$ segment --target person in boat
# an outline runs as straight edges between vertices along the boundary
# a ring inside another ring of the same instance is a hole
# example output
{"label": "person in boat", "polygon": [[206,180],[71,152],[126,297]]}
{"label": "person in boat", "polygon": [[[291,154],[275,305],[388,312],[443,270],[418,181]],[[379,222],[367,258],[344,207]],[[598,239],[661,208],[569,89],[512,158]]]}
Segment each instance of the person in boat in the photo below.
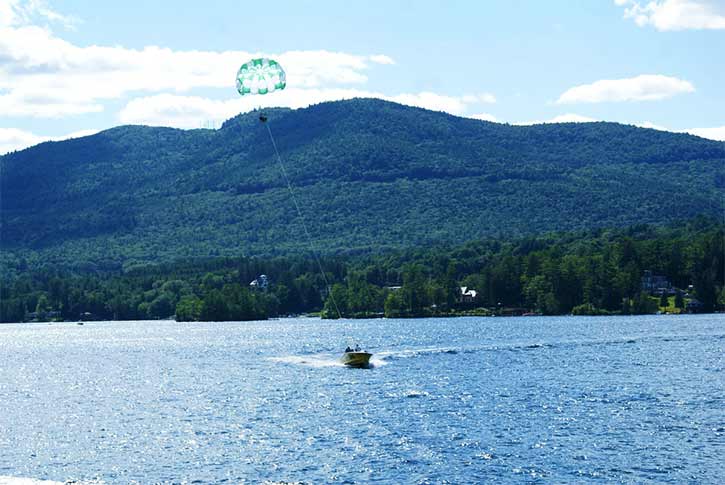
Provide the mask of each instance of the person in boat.
{"label": "person in boat", "polygon": [[361,350],[359,345],[356,345],[355,350],[357,352],[359,352]]}
{"label": "person in boat", "polygon": [[354,350],[349,346],[347,346],[345,350],[345,353],[351,352]]}

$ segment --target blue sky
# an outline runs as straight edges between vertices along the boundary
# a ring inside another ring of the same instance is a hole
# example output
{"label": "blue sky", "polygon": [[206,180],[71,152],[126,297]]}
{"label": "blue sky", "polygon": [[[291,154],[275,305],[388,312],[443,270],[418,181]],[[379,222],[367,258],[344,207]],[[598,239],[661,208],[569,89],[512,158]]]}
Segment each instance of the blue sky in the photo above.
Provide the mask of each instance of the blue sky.
{"label": "blue sky", "polygon": [[[0,153],[48,140],[78,136],[126,123],[196,128],[220,125],[227,118],[260,105],[302,107],[322,101],[362,96],[373,96],[468,117],[510,123],[608,120],[673,131],[686,131],[714,139],[725,139],[725,0],[449,1],[277,1],[271,2],[208,1],[104,2],[81,0],[0,0]],[[259,54],[278,59],[288,72],[288,89],[271,95],[240,98],[234,88],[234,76],[240,64]]]}

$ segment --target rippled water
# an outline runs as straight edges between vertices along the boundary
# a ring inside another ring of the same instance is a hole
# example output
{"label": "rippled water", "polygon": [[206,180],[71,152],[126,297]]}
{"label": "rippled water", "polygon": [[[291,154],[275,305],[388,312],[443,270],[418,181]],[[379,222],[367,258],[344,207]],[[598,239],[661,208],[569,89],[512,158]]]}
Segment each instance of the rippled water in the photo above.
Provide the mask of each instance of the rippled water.
{"label": "rippled water", "polygon": [[[288,482],[319,483],[501,483],[579,483],[584,482],[719,483],[725,475],[725,315],[701,316],[422,319],[418,320],[325,321],[304,319],[243,323],[110,322],[0,325],[0,483],[14,477],[59,481],[229,483]],[[354,338],[375,354],[371,369],[348,369],[336,363],[341,350]]]}

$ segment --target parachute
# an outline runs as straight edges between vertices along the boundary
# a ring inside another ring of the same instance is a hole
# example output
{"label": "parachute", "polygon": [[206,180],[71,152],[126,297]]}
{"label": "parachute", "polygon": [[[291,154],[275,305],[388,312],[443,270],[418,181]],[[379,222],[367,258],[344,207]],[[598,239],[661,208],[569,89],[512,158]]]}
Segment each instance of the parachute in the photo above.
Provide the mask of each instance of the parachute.
{"label": "parachute", "polygon": [[265,58],[257,58],[245,63],[239,68],[236,78],[236,85],[238,93],[243,96],[248,95],[260,94],[262,95],[286,88],[286,75],[280,64],[271,59]]}

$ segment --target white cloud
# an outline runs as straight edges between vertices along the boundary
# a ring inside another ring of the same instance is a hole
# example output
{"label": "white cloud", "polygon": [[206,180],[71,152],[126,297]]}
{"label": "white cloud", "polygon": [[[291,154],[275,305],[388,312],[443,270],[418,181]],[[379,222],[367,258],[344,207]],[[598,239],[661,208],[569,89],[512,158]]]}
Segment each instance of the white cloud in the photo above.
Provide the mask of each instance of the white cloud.
{"label": "white cloud", "polygon": [[372,55],[368,57],[370,61],[379,64],[389,65],[393,65],[396,64],[394,60],[390,57],[386,55]]}
{"label": "white cloud", "polygon": [[691,128],[680,130],[675,130],[647,121],[639,122],[631,123],[635,126],[643,128],[647,128],[675,133],[686,133],[708,139],[719,141],[725,141],[725,126],[704,128]]}
{"label": "white cloud", "polygon": [[[721,141],[725,141],[725,126],[706,128],[693,128],[681,130],[675,130],[648,121],[628,123],[641,128],[646,128],[675,133],[687,133],[712,140]],[[554,123],[577,122],[588,122],[605,121],[571,113],[556,116],[548,120],[545,120],[511,123],[515,125],[528,125]]]}
{"label": "white cloud", "polygon": [[518,125],[532,125],[539,124],[562,123],[581,123],[601,121],[597,119],[585,116],[572,113],[568,113],[559,115],[547,120],[539,120],[529,121],[515,122],[511,124]]}
{"label": "white cloud", "polygon": [[119,113],[119,122],[126,124],[139,124],[155,126],[168,126],[180,128],[198,128],[204,126],[210,121],[217,123],[233,116],[239,112],[245,112],[254,109],[253,105],[240,98],[223,101],[195,96],[183,96],[168,94],[161,94],[152,96],[137,98],[130,101]]}
{"label": "white cloud", "polygon": [[16,1],[12,0],[6,0],[0,2],[0,27],[12,25],[16,24],[19,20],[18,19],[18,15],[16,12]]}
{"label": "white cloud", "polygon": [[671,131],[673,130],[669,130],[661,125],[656,124],[649,121],[646,121],[642,122],[636,122],[632,124],[637,127],[653,129],[661,131]]}
{"label": "white cloud", "polygon": [[86,129],[84,130],[80,130],[64,135],[57,137],[51,137],[48,139],[55,141],[65,140],[70,139],[79,138],[93,135],[100,132],[102,130],[94,129]]}
{"label": "white cloud", "polygon": [[57,141],[87,136],[97,133],[100,130],[84,130],[78,131],[64,135],[52,137],[37,135],[31,132],[14,128],[0,128],[0,156],[15,150],[20,150],[47,141]]}
{"label": "white cloud", "polygon": [[[276,58],[286,68],[288,84],[305,88],[337,87],[343,85],[360,85],[367,82],[366,71],[370,63],[393,64],[395,60],[382,54],[367,56],[321,50],[315,51],[290,51],[279,53],[267,53],[236,51],[217,52],[209,51],[177,51],[152,45],[141,49],[98,46],[77,46],[58,37],[46,28],[27,24],[27,16],[17,0],[0,6],[0,112],[7,116],[59,117],[104,110],[102,101],[119,98],[137,93],[171,92],[182,93],[197,88],[220,88],[233,90],[236,68],[249,58],[267,56]],[[54,12],[37,7],[33,12],[41,12],[50,18]]]}
{"label": "white cloud", "polygon": [[725,141],[725,126],[719,126],[721,127],[699,128],[694,128],[683,130],[685,132],[694,135],[709,139],[721,141]]}
{"label": "white cloud", "polygon": [[12,128],[0,128],[0,155],[7,153],[14,150],[18,150],[24,148],[46,141],[45,138],[23,130]]}
{"label": "white cloud", "polygon": [[491,114],[487,113],[478,113],[476,114],[466,115],[467,118],[476,119],[478,120],[494,122],[498,122],[498,121],[497,117]]}
{"label": "white cloud", "polygon": [[40,19],[62,24],[65,28],[74,29],[79,22],[77,18],[61,14],[51,9],[44,0],[0,0],[0,27],[5,26],[15,26],[28,24],[37,19]]}
{"label": "white cloud", "polygon": [[[59,37],[48,28],[36,25],[37,18],[68,24],[73,20],[49,9],[42,0],[0,0],[0,114],[11,117],[61,118],[67,116],[102,112],[108,100],[120,100],[126,104],[118,116],[121,122],[193,128],[224,120],[242,111],[248,111],[259,105],[275,105],[297,108],[324,101],[362,97],[374,97],[459,115],[466,113],[473,104],[497,102],[492,93],[451,96],[429,92],[390,94],[364,89],[369,68],[374,64],[386,66],[395,64],[395,60],[386,54],[362,55],[322,50],[269,53],[238,51],[178,51],[156,46],[133,49],[117,46],[78,46]],[[237,67],[248,59],[261,56],[273,57],[283,65],[287,73],[288,88],[272,97],[237,98],[233,85]],[[195,96],[194,89],[219,89],[221,100]]]}
{"label": "white cloud", "polygon": [[552,123],[576,123],[595,122],[600,120],[589,117],[572,113],[568,113],[556,116],[550,120],[545,122]]}
{"label": "white cloud", "polygon": [[691,29],[725,29],[725,5],[722,1],[718,2],[705,0],[654,0],[646,3],[636,0],[615,0],[616,5],[625,7],[624,18],[632,19],[640,28],[650,24],[660,31],[675,31]]}
{"label": "white cloud", "polygon": [[661,75],[641,75],[633,78],[610,80],[600,80],[590,84],[576,86],[565,91],[557,100],[556,104],[579,103],[588,103],[661,100],[671,97],[677,94],[694,92],[695,88],[690,82],[673,77]]}
{"label": "white cloud", "polygon": [[218,100],[195,96],[186,96],[167,94],[160,94],[131,100],[119,113],[119,122],[130,124],[143,124],[157,126],[171,126],[181,128],[198,128],[210,122],[217,124],[239,113],[251,111],[259,107],[278,107],[301,108],[322,102],[358,98],[376,98],[413,106],[465,116],[470,104],[468,96],[454,97],[427,92],[415,93],[404,93],[390,96],[379,92],[348,88],[308,89],[288,88],[268,96],[240,97]]}
{"label": "white cloud", "polygon": [[435,111],[441,111],[457,115],[462,115],[466,110],[469,103],[467,96],[455,97],[437,94],[430,92],[422,92],[414,94],[406,93],[391,96],[387,96],[380,93],[370,93],[370,97],[374,97],[406,105],[424,108]]}
{"label": "white cloud", "polygon": [[[646,128],[675,133],[686,133],[698,136],[704,138],[719,141],[725,141],[725,126],[705,128],[693,128],[681,130],[675,130],[647,121],[642,122],[634,122],[629,124],[642,128]],[[577,122],[588,122],[605,121],[570,113],[556,116],[548,120],[517,122],[511,123],[515,125],[528,125],[554,123]]]}

